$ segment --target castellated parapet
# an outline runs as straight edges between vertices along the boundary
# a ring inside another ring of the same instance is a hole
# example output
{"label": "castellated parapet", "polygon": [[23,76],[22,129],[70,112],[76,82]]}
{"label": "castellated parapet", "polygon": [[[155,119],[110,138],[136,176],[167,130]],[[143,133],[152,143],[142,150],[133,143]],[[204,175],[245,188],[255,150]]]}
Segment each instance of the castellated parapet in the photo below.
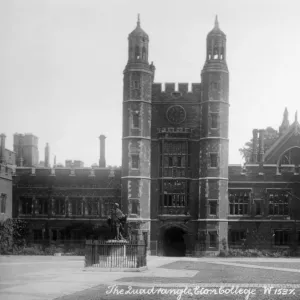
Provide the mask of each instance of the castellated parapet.
{"label": "castellated parapet", "polygon": [[177,97],[176,92],[182,95],[189,94],[200,94],[201,88],[201,83],[194,83],[178,82],[180,83],[173,82],[159,83],[161,82],[156,82],[152,84],[152,92],[153,94],[157,94],[164,93],[169,94],[176,93],[172,96]]}

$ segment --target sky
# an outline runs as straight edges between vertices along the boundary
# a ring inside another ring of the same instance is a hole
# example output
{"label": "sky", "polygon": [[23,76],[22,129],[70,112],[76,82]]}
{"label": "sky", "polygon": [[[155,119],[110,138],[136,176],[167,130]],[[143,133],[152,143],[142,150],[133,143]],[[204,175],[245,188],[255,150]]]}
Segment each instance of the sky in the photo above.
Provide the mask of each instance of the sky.
{"label": "sky", "polygon": [[299,85],[300,73],[300,44],[299,33],[300,23],[299,0],[169,0],[113,0],[107,1],[93,0],[0,0],[0,98],[1,108],[0,131],[6,134],[6,148],[13,150],[13,133],[32,133],[39,138],[40,160],[44,160],[44,150],[46,143],[50,144],[50,159],[52,164],[55,155],[57,163],[64,163],[66,159],[82,160],[87,167],[99,162],[99,134],[106,134],[106,165],[121,165],[122,125],[123,71],[127,62],[128,34],[135,28],[138,12],[141,17],[141,25],[150,37],[149,59],[156,67],[155,82],[200,82],[200,74],[205,61],[206,35],[213,27],[215,17],[217,13],[220,26],[227,36],[227,62],[230,74],[229,164],[239,164],[243,161],[238,150],[251,138],[253,128],[279,127],[282,121],[284,107],[288,107],[290,122],[294,122],[295,111],[300,108]]}

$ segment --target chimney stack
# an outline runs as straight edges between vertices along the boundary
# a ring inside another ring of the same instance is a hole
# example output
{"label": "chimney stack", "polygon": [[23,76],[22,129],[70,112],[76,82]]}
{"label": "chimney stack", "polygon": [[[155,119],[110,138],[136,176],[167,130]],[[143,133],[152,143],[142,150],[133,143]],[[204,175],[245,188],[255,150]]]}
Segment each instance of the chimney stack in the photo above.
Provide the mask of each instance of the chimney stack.
{"label": "chimney stack", "polygon": [[45,167],[49,167],[49,160],[50,152],[50,148],[48,143],[46,143],[45,152]]}
{"label": "chimney stack", "polygon": [[5,138],[6,138],[5,134],[2,133],[0,136],[1,140],[1,163],[5,163],[6,159],[5,158]]}
{"label": "chimney stack", "polygon": [[264,149],[264,135],[265,131],[266,130],[262,129],[260,130],[259,131],[259,162],[262,163],[263,163]]}
{"label": "chimney stack", "polygon": [[253,163],[257,163],[257,158],[258,146],[257,148],[258,144],[258,131],[259,130],[255,129],[253,131],[253,140],[252,157],[252,161]]}
{"label": "chimney stack", "polygon": [[99,140],[100,138],[100,154],[99,167],[105,168],[106,167],[105,152],[105,141],[106,137],[104,135],[100,135]]}

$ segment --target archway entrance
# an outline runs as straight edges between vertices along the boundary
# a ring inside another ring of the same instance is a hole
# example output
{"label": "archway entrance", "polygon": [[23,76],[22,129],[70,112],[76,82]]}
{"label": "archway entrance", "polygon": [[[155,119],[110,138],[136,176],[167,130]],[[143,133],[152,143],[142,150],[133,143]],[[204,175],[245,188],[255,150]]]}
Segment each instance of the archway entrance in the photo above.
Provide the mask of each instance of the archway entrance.
{"label": "archway entrance", "polygon": [[184,241],[184,237],[185,231],[180,228],[176,227],[173,227],[166,229],[164,235],[164,244],[163,242],[164,248],[164,255],[167,256],[185,256],[186,248],[186,246]]}

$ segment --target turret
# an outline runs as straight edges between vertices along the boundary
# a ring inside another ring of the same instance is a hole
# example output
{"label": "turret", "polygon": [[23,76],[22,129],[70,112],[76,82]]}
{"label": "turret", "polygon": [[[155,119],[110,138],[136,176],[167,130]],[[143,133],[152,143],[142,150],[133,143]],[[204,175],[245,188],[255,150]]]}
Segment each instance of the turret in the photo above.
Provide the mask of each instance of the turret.
{"label": "turret", "polygon": [[[128,41],[128,61],[124,71],[123,114],[123,131],[122,154],[122,210],[127,213],[129,222],[135,222],[134,226],[138,231],[142,230],[149,235],[150,231],[150,223],[143,222],[142,219],[150,220],[150,194],[151,180],[150,176],[151,142],[151,102],[152,86],[155,68],[153,64],[149,65],[148,60],[148,55],[149,37],[141,27],[140,17],[138,16],[137,27],[129,34]],[[135,223],[136,218],[141,220]]]}
{"label": "turret", "polygon": [[[216,217],[223,220],[227,219],[228,205],[228,197],[227,193],[228,187],[228,147],[229,143],[228,134],[229,110],[228,96],[229,86],[229,75],[226,60],[226,36],[221,30],[216,16],[214,27],[207,35],[207,47],[206,60],[201,75],[201,80],[202,94],[200,102],[201,107],[200,126],[200,130],[201,134],[199,159],[200,163],[200,176],[199,180],[200,190],[200,202],[198,214],[198,218],[203,220],[210,219],[209,213],[211,204],[213,199],[216,206]],[[209,221],[199,222],[199,231],[207,230],[207,226],[214,229],[218,234],[218,238],[220,243],[223,239],[227,240],[227,222],[217,222],[209,224]],[[212,241],[207,240],[208,244]],[[207,235],[207,239],[211,238]]]}

